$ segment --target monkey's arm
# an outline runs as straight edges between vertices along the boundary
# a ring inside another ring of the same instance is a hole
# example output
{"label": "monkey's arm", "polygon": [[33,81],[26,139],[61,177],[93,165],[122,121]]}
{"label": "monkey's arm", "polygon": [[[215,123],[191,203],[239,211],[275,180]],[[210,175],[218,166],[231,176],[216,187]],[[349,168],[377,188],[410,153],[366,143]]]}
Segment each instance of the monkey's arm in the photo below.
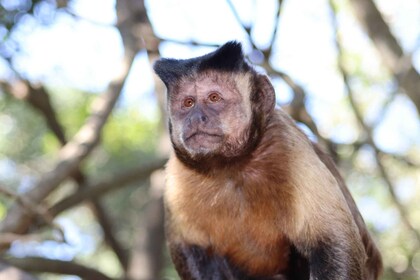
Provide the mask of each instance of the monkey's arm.
{"label": "monkey's arm", "polygon": [[295,199],[289,207],[295,211],[289,228],[295,230],[289,237],[299,252],[307,258],[309,266],[310,280],[366,280],[366,263],[367,257],[360,232],[356,221],[348,204],[344,193],[334,175],[316,154],[307,149],[306,155],[300,155],[306,160],[295,163],[295,169],[298,173],[291,178],[296,191]]}
{"label": "monkey's arm", "polygon": [[166,225],[165,223],[167,241],[171,258],[179,275],[182,280],[234,280],[238,279],[249,280],[247,278],[235,271],[230,266],[226,259],[222,257],[214,255],[211,251],[196,245],[192,245],[185,242],[180,236],[175,229],[176,227],[173,221],[174,217],[170,210],[166,207]]}
{"label": "monkey's arm", "polygon": [[318,145],[314,144],[313,143],[313,147],[318,156],[321,160],[326,166],[333,175],[337,181],[349,207],[356,224],[359,230],[366,253],[368,258],[367,261],[367,272],[366,279],[371,280],[378,279],[382,271],[382,261],[380,253],[375,244],[357,207],[355,202],[352,197],[345,183],[333,161],[331,157],[324,153]]}
{"label": "monkey's arm", "polygon": [[355,252],[345,244],[322,243],[319,245],[311,249],[309,255],[308,261],[309,259],[310,280],[365,280],[360,262],[357,258],[359,257],[359,253]]}
{"label": "monkey's arm", "polygon": [[214,255],[199,246],[191,245],[170,244],[169,247],[172,259],[175,265],[177,271],[182,280],[286,280],[291,279],[295,280],[306,279],[308,278],[302,278],[300,271],[296,271],[290,278],[280,274],[269,277],[253,277],[249,276],[238,268],[231,264],[229,262],[225,257]]}
{"label": "monkey's arm", "polygon": [[[300,232],[300,236],[294,244],[299,252],[307,258],[309,267],[310,280],[366,280],[366,275],[365,266],[367,257],[361,239],[358,229],[351,215],[344,202],[339,206],[334,206],[331,201],[324,199],[320,205],[317,211],[313,211],[313,215],[306,219],[305,229]],[[306,213],[310,214],[311,210]]]}
{"label": "monkey's arm", "polygon": [[249,278],[229,264],[226,258],[211,254],[204,249],[198,246],[192,245],[171,244],[169,246],[172,259],[179,274],[182,280],[254,280],[258,280]]}
{"label": "monkey's arm", "polygon": [[197,255],[194,251],[189,248],[182,245],[176,244],[170,244],[169,247],[172,260],[179,275],[183,280],[190,280],[201,279],[203,269],[201,268],[200,261],[193,258]]}

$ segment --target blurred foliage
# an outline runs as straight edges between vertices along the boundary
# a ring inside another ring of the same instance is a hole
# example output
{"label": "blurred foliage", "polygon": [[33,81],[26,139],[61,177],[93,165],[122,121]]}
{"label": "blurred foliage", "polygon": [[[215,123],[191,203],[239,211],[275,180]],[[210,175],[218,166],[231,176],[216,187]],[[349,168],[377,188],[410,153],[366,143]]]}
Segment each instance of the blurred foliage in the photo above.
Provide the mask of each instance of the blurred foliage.
{"label": "blurred foliage", "polygon": [[[311,72],[301,79],[307,88],[305,104],[321,135],[335,145],[340,168],[357,203],[383,254],[386,271],[383,279],[418,279],[420,272],[420,253],[418,241],[403,224],[375,160],[375,152],[368,143],[366,130],[359,124],[351,107],[350,99],[345,90],[326,96],[322,88],[310,87]],[[420,163],[419,120],[410,101],[401,91],[391,73],[384,68],[367,37],[363,37],[362,46],[356,46],[342,31],[344,51],[342,58],[359,108],[367,125],[371,126],[374,140],[384,152],[381,159],[394,184],[397,197],[403,204],[415,229],[420,231],[420,175],[418,163]],[[9,186],[18,193],[26,191],[40,176],[54,165],[60,145],[56,138],[46,126],[44,118],[26,102],[2,91],[0,95],[0,183]],[[128,99],[118,104],[102,132],[100,144],[83,164],[81,169],[89,175],[88,180],[99,180],[108,175],[125,170],[154,159],[159,152],[161,121],[159,113],[150,114],[149,101],[132,102]],[[88,207],[84,204],[60,215],[57,220],[65,232],[68,245],[55,241],[39,241],[26,244],[18,243],[8,252],[13,255],[24,256],[44,256],[61,259],[74,259],[103,271],[112,276],[121,276],[122,271],[114,254],[103,242],[103,234]],[[25,79],[25,75],[14,68],[14,60],[21,52],[22,33],[17,32],[19,28],[31,28],[32,20],[39,24],[54,24],[58,12],[64,11],[77,18],[69,9],[67,1],[39,0],[0,0],[0,56],[7,82],[12,83],[14,79]],[[145,210],[150,200],[149,179],[123,187],[102,199],[111,217],[116,235],[126,250],[132,250],[139,230],[145,220]],[[79,89],[74,85],[55,83],[47,79],[50,83],[43,81],[31,81],[45,84],[67,139],[71,139],[88,119],[93,101],[100,93]],[[76,183],[67,180],[49,199],[49,203],[57,201],[76,190]],[[279,99],[285,105],[290,105],[292,99],[283,97],[291,90],[280,83],[275,83]],[[13,200],[0,195],[0,220],[4,217]],[[336,1],[338,5],[338,16],[349,17],[351,11],[347,1]],[[170,279],[177,279],[166,252],[164,275]],[[181,53],[196,53],[191,45],[168,43]],[[396,150],[382,144],[397,134],[401,142]],[[332,73],[331,83],[338,83],[337,88],[343,88],[340,73]],[[67,279],[61,276],[41,275],[41,279]],[[408,159],[415,164],[408,163],[403,159]],[[62,73],[57,69],[57,78]],[[103,31],[101,24],[97,31]]]}
{"label": "blurred foliage", "polygon": [[19,38],[15,38],[13,32],[16,27],[20,27],[19,24],[32,18],[37,22],[41,24],[50,24],[54,22],[55,16],[57,9],[66,5],[67,1],[65,0],[61,1],[49,0],[37,0],[33,1],[29,0],[0,0],[0,57],[10,60],[20,49],[19,44]]}
{"label": "blurred foliage", "polygon": [[0,100],[0,107],[3,107],[0,113],[1,122],[0,123],[0,138],[1,154],[3,157],[12,158],[19,163],[24,163],[36,159],[45,153],[42,149],[44,136],[47,132],[46,126],[41,116],[36,112],[27,104],[12,98],[7,98],[3,96]]}

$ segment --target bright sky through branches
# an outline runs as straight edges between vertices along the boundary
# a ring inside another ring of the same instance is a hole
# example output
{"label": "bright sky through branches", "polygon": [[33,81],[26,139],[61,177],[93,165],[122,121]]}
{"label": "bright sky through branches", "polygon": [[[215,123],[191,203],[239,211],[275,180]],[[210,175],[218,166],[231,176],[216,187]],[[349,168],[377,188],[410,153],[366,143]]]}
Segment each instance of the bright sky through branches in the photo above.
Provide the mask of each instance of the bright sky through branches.
{"label": "bright sky through branches", "polygon": [[[20,43],[20,51],[13,59],[13,64],[22,76],[34,82],[41,81],[56,89],[70,87],[94,93],[102,93],[117,72],[123,56],[123,48],[120,35],[115,27],[116,19],[115,0],[76,0],[70,2],[71,15],[66,12],[59,12],[51,25],[41,25],[35,18],[27,16],[19,27],[13,38]],[[336,52],[328,0],[285,0],[283,6],[282,15],[271,61],[273,67],[285,72],[304,88],[308,95],[308,107],[323,134],[337,142],[350,143],[360,138],[360,131],[349,105],[340,74],[337,70]],[[192,40],[203,43],[222,44],[230,40],[242,41],[245,51],[249,53],[251,48],[247,35],[236,20],[225,0],[149,0],[145,2],[156,34],[162,38],[188,42]],[[396,90],[368,39],[344,2],[338,0],[341,12],[337,15],[341,34],[346,51],[346,65],[351,73],[367,76],[375,84],[367,85],[359,80],[352,84],[359,104],[368,122],[376,122],[383,102]],[[382,149],[390,152],[403,153],[415,146],[420,148],[420,127],[415,107],[405,95],[399,94],[391,104],[374,133],[376,143]],[[420,2],[416,0],[376,0],[402,45],[406,53],[412,55],[413,62],[420,71]],[[153,77],[146,51],[141,51],[137,56],[125,86],[119,107],[135,106],[144,114],[155,118]],[[232,0],[244,25],[253,25],[252,37],[258,47],[266,48],[271,40],[277,8],[277,0]],[[390,219],[381,219],[381,206],[365,197],[358,202],[366,219],[373,222],[380,229],[393,227],[397,221],[395,213],[385,213]],[[201,55],[214,49],[207,47],[193,47],[188,45],[165,42],[160,45],[161,54],[166,57],[185,58]],[[291,91],[279,78],[273,77],[278,99],[282,104],[290,101]],[[398,184],[398,196],[409,197],[414,189],[409,180]],[[372,151],[365,151],[359,159],[365,165],[373,164]],[[0,75],[9,75],[4,63],[0,63]],[[76,252],[66,250],[66,254],[60,253],[62,258],[71,258]],[[84,248],[86,241],[84,236],[74,242]],[[0,111],[0,121],[7,129],[7,119],[2,117]],[[64,224],[71,234],[75,230]],[[378,104],[373,107],[366,104]]]}
{"label": "bright sky through branches", "polygon": [[[116,23],[115,2],[111,0],[71,1],[69,9],[75,16],[60,12],[52,25],[40,25],[35,19],[28,16],[15,35],[22,50],[13,61],[16,68],[23,76],[35,81],[44,81],[54,86],[68,86],[95,92],[103,91],[117,71],[123,51],[118,31],[112,26]],[[329,119],[334,113],[340,119],[353,119],[342,112],[344,94],[342,81],[336,69],[336,54],[328,2],[323,0],[293,0],[284,3],[275,49],[271,62],[275,68],[286,72],[305,88],[310,98],[309,104],[322,130],[337,141],[350,142],[356,139],[352,121],[344,122],[335,129],[330,129],[338,121]],[[151,20],[157,34],[162,37],[182,41],[194,40],[199,42],[220,44],[233,39],[243,42],[246,51],[252,51],[247,36],[236,20],[225,0],[206,1],[202,0],[157,0],[146,2]],[[400,116],[414,119],[416,112],[403,95],[395,103],[375,135],[382,140],[378,141],[381,148],[391,151],[401,152],[412,144],[413,139],[420,139],[418,122],[402,122]],[[397,10],[395,1],[381,0],[379,5],[391,22],[396,34],[401,34],[401,41],[407,52],[412,52],[415,65],[420,68],[420,52],[417,48],[420,35],[419,27],[411,23],[419,21],[420,3],[411,0],[399,1]],[[350,67],[360,67],[378,80],[383,74],[383,67],[369,41],[349,13],[340,13],[338,17],[344,44],[350,56],[354,55],[354,61],[360,61],[359,54],[363,53],[363,60],[358,64],[349,63],[350,71],[359,71]],[[253,26],[252,36],[258,47],[265,48],[270,41],[278,2],[274,0],[254,1],[243,1],[235,0],[234,4],[244,24]],[[138,55],[124,90],[123,103],[129,104],[149,102],[153,94],[153,77],[144,52]],[[206,47],[190,47],[173,43],[164,43],[161,47],[161,54],[166,57],[184,58],[203,54],[213,49]],[[392,85],[382,85],[366,90],[358,96],[362,101],[373,97],[385,100],[392,90]],[[278,99],[286,103],[290,94],[280,81],[276,80]],[[366,112],[368,119],[374,119],[378,112],[377,108],[368,108]],[[405,112],[394,117],[394,112]],[[144,110],[149,115],[151,110]],[[390,134],[385,131],[396,132]]]}

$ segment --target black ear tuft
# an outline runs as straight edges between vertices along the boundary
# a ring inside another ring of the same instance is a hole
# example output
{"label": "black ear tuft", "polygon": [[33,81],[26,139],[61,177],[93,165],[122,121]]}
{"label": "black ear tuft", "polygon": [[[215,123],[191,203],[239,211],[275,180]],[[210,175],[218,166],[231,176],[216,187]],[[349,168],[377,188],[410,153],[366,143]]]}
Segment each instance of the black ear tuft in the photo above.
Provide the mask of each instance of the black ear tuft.
{"label": "black ear tuft", "polygon": [[153,68],[155,72],[165,84],[167,86],[174,83],[178,80],[183,76],[187,75],[193,71],[191,63],[187,63],[188,60],[184,60],[170,59],[163,58],[155,62]]}
{"label": "black ear tuft", "polygon": [[249,71],[251,68],[245,60],[242,48],[241,43],[234,41],[230,41],[225,44],[216,50],[203,56],[189,59],[166,59],[164,58],[157,61],[154,65],[154,70],[167,87],[172,84],[174,84],[183,77],[206,70],[216,70],[223,71],[242,72]]}
{"label": "black ear tuft", "polygon": [[199,70],[205,70],[210,69],[226,71],[246,71],[249,67],[244,58],[241,43],[234,41],[230,41],[225,44],[219,48],[217,50],[202,57],[202,61],[199,67]]}

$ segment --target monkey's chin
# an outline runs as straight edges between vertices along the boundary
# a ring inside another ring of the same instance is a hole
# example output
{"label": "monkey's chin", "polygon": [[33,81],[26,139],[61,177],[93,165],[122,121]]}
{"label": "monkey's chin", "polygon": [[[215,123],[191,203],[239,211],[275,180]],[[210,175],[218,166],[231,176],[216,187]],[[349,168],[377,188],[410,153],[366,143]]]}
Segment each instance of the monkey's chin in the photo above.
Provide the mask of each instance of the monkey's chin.
{"label": "monkey's chin", "polygon": [[219,135],[202,133],[197,133],[185,139],[184,144],[185,147],[192,157],[199,156],[203,156],[210,155],[218,151],[222,145],[223,137]]}

